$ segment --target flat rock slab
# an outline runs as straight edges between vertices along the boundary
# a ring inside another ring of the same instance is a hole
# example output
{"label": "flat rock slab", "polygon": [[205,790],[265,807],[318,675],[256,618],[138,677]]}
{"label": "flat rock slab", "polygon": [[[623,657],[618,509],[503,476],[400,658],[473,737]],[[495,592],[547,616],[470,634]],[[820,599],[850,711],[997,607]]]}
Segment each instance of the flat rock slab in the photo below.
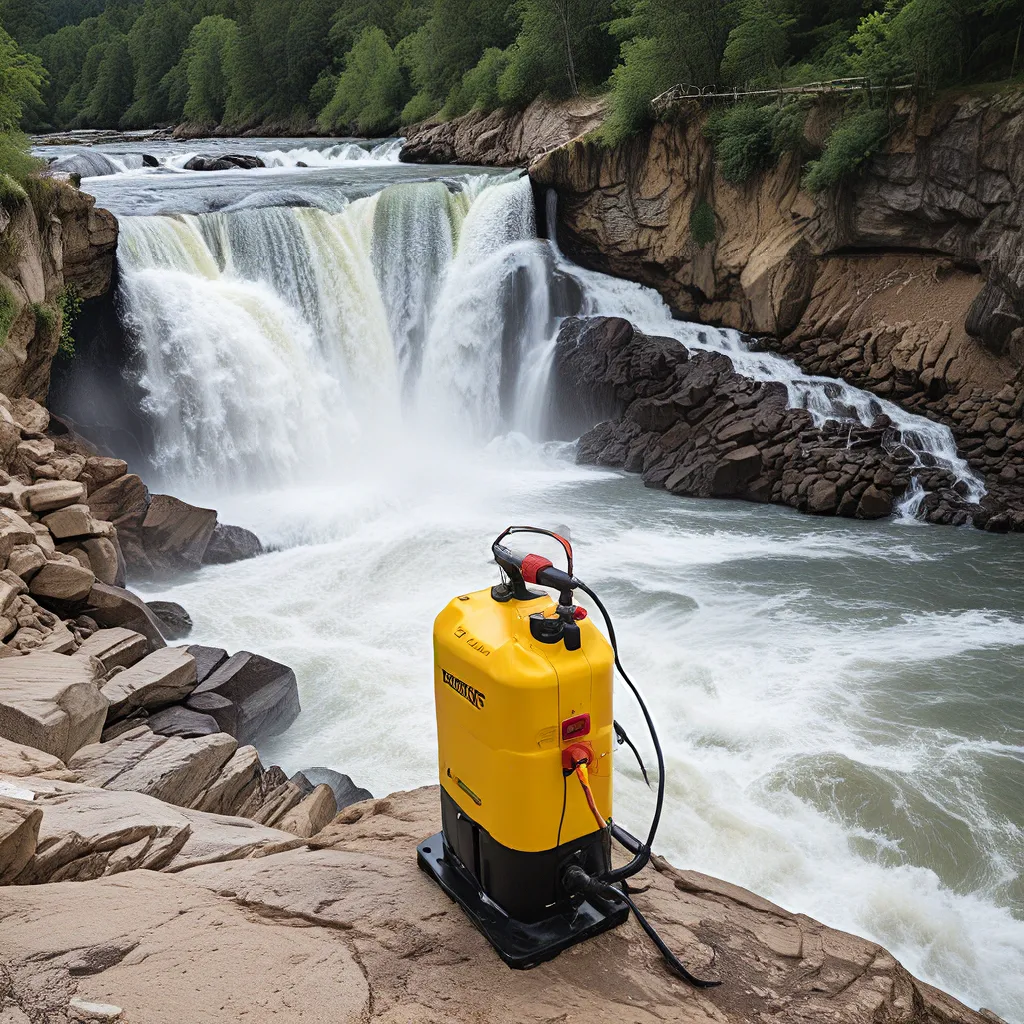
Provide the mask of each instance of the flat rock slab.
{"label": "flat rock slab", "polygon": [[105,673],[116,667],[128,668],[144,658],[149,650],[149,641],[144,635],[123,627],[115,627],[98,630],[82,642],[76,657],[96,657],[101,663]]}
{"label": "flat rock slab", "polygon": [[94,743],[83,748],[68,763],[69,769],[76,772],[85,784],[115,790],[141,792],[181,807],[193,807],[196,801],[216,780],[239,745],[233,738],[223,733],[197,738],[159,737],[144,725],[124,733],[107,743]]}
{"label": "flat rock slab", "polygon": [[112,721],[126,717],[139,708],[156,709],[182,700],[190,694],[196,685],[196,660],[182,648],[164,648],[153,652],[137,663],[112,677],[101,689],[110,705],[108,718]]}
{"label": "flat rock slab", "polygon": [[720,975],[724,984],[715,990],[696,991],[673,976],[634,920],[530,971],[509,971],[455,905],[416,867],[415,844],[440,828],[438,791],[434,787],[353,806],[305,846],[252,859],[213,863],[172,874],[135,872],[76,885],[50,885],[6,891],[0,957],[10,971],[12,999],[39,1019],[53,1019],[67,1000],[73,971],[77,998],[123,1006],[126,1019],[154,1024],[256,1021],[297,1024],[376,1020],[382,1024],[537,1024],[554,1021],[595,1024],[808,1024],[983,1024],[986,1018],[916,980],[880,947],[780,908],[744,890],[662,864],[644,871],[636,882],[650,888],[636,898],[677,954],[697,971]]}
{"label": "flat rock slab", "polygon": [[59,758],[33,747],[0,738],[0,775],[15,778],[31,776],[40,776],[61,778],[73,780],[74,777]]}
{"label": "flat rock slab", "polygon": [[[36,778],[19,779],[18,786],[33,794],[32,802],[12,800],[6,802],[37,814],[40,819],[34,856],[26,860],[13,880],[20,885],[72,880],[83,881],[136,869],[173,871],[214,860],[228,860],[251,855],[256,850],[294,840],[294,836],[244,819],[174,807],[142,793],[103,790],[81,785]],[[4,801],[0,797],[0,834],[2,830]]]}
{"label": "flat rock slab", "polygon": [[35,652],[26,656],[0,660],[0,737],[36,748],[66,762],[79,748],[100,739],[109,703],[100,691],[91,661],[48,652]]}
{"label": "flat rock slab", "polygon": [[97,582],[92,588],[88,596],[89,613],[99,625],[106,627],[122,627],[143,634],[147,638],[151,651],[166,646],[159,622],[138,596],[125,589]]}
{"label": "flat rock slab", "polygon": [[37,849],[38,835],[43,815],[41,810],[31,802],[10,799],[0,796],[0,885],[10,885],[33,857]]}

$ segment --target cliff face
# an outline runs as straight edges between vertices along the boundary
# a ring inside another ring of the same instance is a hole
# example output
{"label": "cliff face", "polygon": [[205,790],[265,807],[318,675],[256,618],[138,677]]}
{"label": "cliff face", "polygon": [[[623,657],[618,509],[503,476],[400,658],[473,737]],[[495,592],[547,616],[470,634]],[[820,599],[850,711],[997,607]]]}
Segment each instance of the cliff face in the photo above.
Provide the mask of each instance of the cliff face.
{"label": "cliff face", "polygon": [[[703,113],[696,104],[685,105],[646,134],[615,150],[578,140],[534,161],[530,175],[539,186],[555,188],[559,196],[558,230],[562,247],[581,264],[655,286],[682,317],[769,336],[767,344],[794,358],[806,371],[839,377],[952,426],[962,450],[993,491],[1016,490],[1024,478],[1024,246],[1024,94],[950,100],[922,110],[912,105],[901,111],[901,126],[886,152],[837,194],[815,197],[800,189],[800,162],[793,156],[742,187],[731,186],[716,171],[712,148],[703,135]],[[715,210],[715,240],[701,248],[691,238],[690,215],[701,201]],[[812,113],[810,131],[823,136],[828,110]]]}
{"label": "cliff face", "polygon": [[557,103],[539,97],[521,111],[498,110],[488,114],[473,112],[444,123],[425,122],[402,129],[407,141],[401,152],[402,161],[426,163],[463,163],[490,166],[525,166],[536,157],[596,128],[603,121],[604,99],[582,98]]}
{"label": "cliff face", "polygon": [[0,391],[12,397],[26,396],[44,402],[49,386],[51,364],[58,347],[61,330],[61,294],[71,286],[82,300],[105,296],[111,285],[117,239],[117,221],[108,211],[95,209],[94,199],[61,180],[45,179],[35,206],[28,200],[10,202],[0,209],[0,247],[4,261],[0,265],[0,302],[7,331],[0,348]]}

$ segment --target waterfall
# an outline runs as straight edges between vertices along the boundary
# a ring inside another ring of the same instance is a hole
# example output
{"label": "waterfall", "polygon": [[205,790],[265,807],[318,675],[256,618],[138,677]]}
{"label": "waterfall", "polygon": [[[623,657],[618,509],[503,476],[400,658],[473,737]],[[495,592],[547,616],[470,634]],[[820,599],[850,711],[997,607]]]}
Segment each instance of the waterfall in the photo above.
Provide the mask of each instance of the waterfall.
{"label": "waterfall", "polygon": [[532,189],[526,177],[479,177],[394,185],[365,198],[306,207],[246,208],[202,215],[125,217],[119,254],[126,320],[139,348],[142,385],[157,441],[154,463],[171,481],[275,483],[329,467],[340,470],[368,438],[379,451],[387,441],[398,446],[409,431],[482,442],[513,429],[541,440],[559,319],[568,313],[623,316],[649,333],[673,337],[688,347],[726,353],[741,374],[786,384],[792,406],[807,409],[817,424],[830,419],[868,424],[885,412],[920,466],[942,466],[966,484],[972,501],[982,496],[982,486],[958,456],[949,430],[841,382],[806,376],[782,356],[751,351],[737,332],[678,322],[652,289],[579,268],[565,258],[554,239],[537,239]]}

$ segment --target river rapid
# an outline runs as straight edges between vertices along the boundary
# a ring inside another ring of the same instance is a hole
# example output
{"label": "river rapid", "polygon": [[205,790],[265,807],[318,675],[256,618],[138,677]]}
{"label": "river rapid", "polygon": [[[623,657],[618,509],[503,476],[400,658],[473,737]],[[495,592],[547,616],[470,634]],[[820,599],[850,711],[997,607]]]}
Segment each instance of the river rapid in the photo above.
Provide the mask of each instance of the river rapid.
{"label": "river rapid", "polygon": [[[1024,1016],[1024,538],[918,525],[911,501],[894,520],[872,523],[817,519],[770,506],[676,498],[619,472],[574,465],[572,444],[549,440],[547,376],[559,317],[573,313],[618,314],[690,345],[727,351],[744,373],[787,382],[791,400],[823,418],[892,414],[924,465],[938,461],[978,488],[945,431],[838,384],[805,378],[781,358],[750,352],[736,334],[674,322],[653,292],[572,267],[552,242],[538,238],[531,187],[514,173],[399,165],[394,144],[250,139],[96,147],[83,187],[119,216],[120,317],[136,348],[130,373],[153,436],[146,479],[256,532],[274,550],[256,560],[200,570],[156,594],[183,603],[197,624],[190,641],[257,651],[295,667],[304,711],[290,730],[260,750],[289,771],[317,764],[340,768],[377,795],[434,782],[436,773],[430,638],[432,618],[453,595],[494,583],[489,541],[512,521],[571,530],[579,575],[599,592],[615,618],[624,662],[649,699],[666,753],[669,791],[657,849],[674,862],[737,882],[787,907],[880,941],[919,977],[1016,1022]],[[625,750],[616,767],[616,816],[633,831],[645,831],[653,800]],[[193,173],[180,169],[193,152],[270,154],[266,170]],[[644,731],[624,687],[618,686],[616,713],[637,740]],[[141,153],[156,155],[159,167],[143,168]]]}

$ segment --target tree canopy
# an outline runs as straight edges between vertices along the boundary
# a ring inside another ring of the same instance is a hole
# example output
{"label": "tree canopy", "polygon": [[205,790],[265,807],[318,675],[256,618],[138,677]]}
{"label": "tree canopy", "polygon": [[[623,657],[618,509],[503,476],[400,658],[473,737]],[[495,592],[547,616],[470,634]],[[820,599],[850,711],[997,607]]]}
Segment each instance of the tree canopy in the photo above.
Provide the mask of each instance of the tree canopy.
{"label": "tree canopy", "polygon": [[472,0],[0,0],[4,45],[19,55],[21,84],[1,101],[16,104],[26,127],[141,127],[190,120],[203,126],[309,128],[315,123],[330,132],[388,133],[413,120],[526,104],[541,94],[556,98],[610,91],[605,137],[611,141],[634,131],[650,117],[650,99],[675,84],[743,87],[799,83],[824,78],[865,74],[881,84],[907,80],[928,91],[962,83],[1004,80],[1024,71],[1024,7],[1019,0]]}

